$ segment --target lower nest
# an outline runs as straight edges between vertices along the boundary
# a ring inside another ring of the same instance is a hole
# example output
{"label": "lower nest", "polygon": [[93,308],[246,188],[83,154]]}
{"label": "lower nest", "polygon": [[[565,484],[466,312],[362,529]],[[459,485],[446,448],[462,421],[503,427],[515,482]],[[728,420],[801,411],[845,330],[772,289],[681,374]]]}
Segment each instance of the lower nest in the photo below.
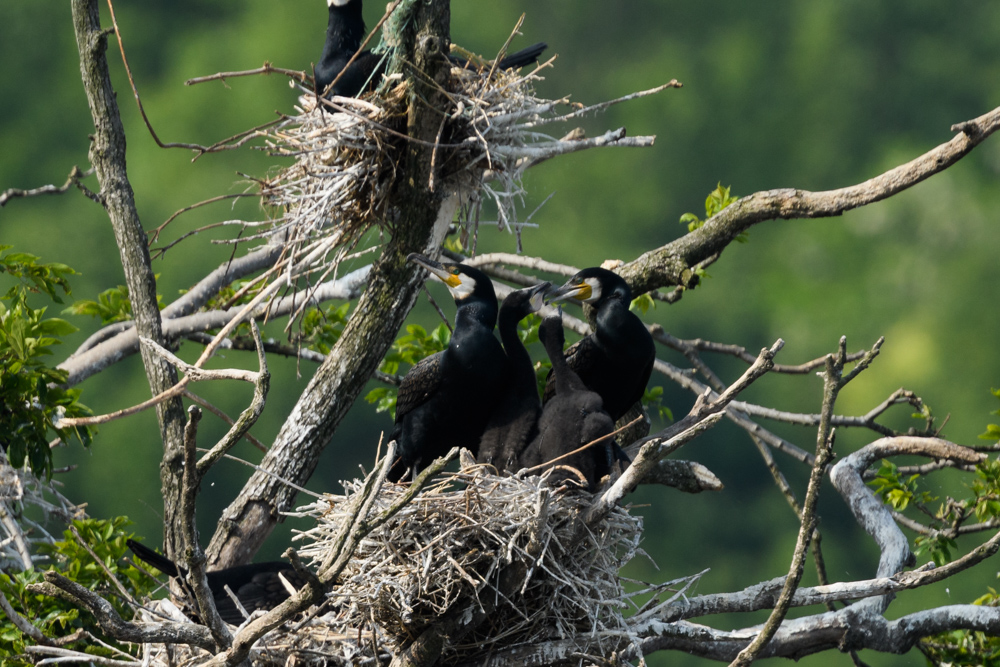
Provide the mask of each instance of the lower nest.
{"label": "lower nest", "polygon": [[[642,521],[618,507],[599,525],[586,530],[579,520],[593,498],[588,493],[554,493],[541,478],[497,477],[477,468],[445,476],[442,482],[420,494],[391,519],[362,541],[329,597],[332,611],[319,618],[326,633],[366,636],[357,648],[374,658],[374,646],[395,654],[432,625],[449,622],[460,629],[444,652],[449,661],[463,660],[520,644],[581,635],[606,636],[609,653],[627,642],[628,628],[622,616],[624,593],[617,575],[621,567],[637,553]],[[362,482],[346,483],[346,495],[328,497],[296,513],[313,518],[317,525],[296,538],[308,542],[299,552],[317,564],[324,559],[347,519]],[[386,510],[406,492],[406,486],[385,485],[371,510],[373,517]]]}

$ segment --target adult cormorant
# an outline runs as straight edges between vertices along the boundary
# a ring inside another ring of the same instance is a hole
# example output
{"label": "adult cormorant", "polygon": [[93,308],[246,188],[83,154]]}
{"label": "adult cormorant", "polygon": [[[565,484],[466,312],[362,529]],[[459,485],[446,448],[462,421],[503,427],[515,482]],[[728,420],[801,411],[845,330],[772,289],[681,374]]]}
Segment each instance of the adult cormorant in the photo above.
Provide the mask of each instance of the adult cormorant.
{"label": "adult cormorant", "polygon": [[[382,54],[375,54],[368,50],[359,53],[342,76],[338,76],[359,49],[367,33],[362,14],[362,0],[327,0],[329,13],[326,39],[321,57],[314,70],[316,90],[322,95],[329,94],[347,97],[354,97],[378,84],[382,77],[386,61]],[[538,56],[548,47],[545,43],[537,43],[500,60],[498,67],[502,69],[518,68],[537,61]],[[453,63],[463,66],[469,64],[461,58],[451,57]],[[326,89],[336,80],[331,90]]]}
{"label": "adult cormorant", "polygon": [[[282,578],[293,588],[299,588],[305,583],[300,576],[287,562],[274,561],[244,565],[207,572],[207,582],[219,614],[224,622],[238,626],[246,619],[224,588],[228,586],[249,614],[257,610],[270,610],[288,598],[290,593]],[[188,597],[182,604],[188,616],[198,620],[197,605],[185,579],[186,571],[171,560],[136,541],[129,539],[126,543],[135,556],[173,578],[178,578]]]}
{"label": "adult cormorant", "polygon": [[458,263],[442,264],[414,252],[407,259],[422,266],[447,285],[458,307],[453,331],[448,347],[443,351],[425,358],[411,368],[404,378],[398,392],[395,426],[390,438],[397,441],[397,458],[389,472],[390,481],[399,481],[408,468],[416,473],[437,457],[445,454],[454,446],[467,447],[475,455],[502,386],[506,358],[502,347],[493,334],[498,314],[498,304],[490,279],[477,269]]}
{"label": "adult cormorant", "polygon": [[521,456],[521,467],[529,468],[539,466],[568,466],[579,470],[587,481],[590,490],[596,490],[597,484],[610,470],[612,438],[608,437],[602,442],[574,454],[570,453],[614,431],[614,421],[604,409],[602,400],[599,394],[587,388],[581,379],[568,364],[563,351],[564,338],[561,316],[545,318],[539,329],[539,336],[552,363],[551,379],[555,386],[555,395],[545,403],[538,425],[538,434]]}
{"label": "adult cormorant", "polygon": [[507,469],[516,471],[519,454],[532,440],[537,432],[537,423],[541,410],[536,377],[531,359],[518,334],[517,328],[520,321],[541,308],[545,292],[551,288],[551,283],[544,282],[536,286],[511,292],[502,302],[499,312],[498,328],[506,357],[504,387],[480,444],[477,460],[481,463],[492,464],[499,473]]}
{"label": "adult cormorant", "polygon": [[[593,305],[597,309],[595,332],[585,337],[566,350],[567,364],[575,371],[586,386],[600,395],[606,410],[616,422],[637,402],[641,400],[653,368],[655,349],[651,335],[640,319],[629,311],[631,291],[624,279],[609,270],[594,267],[581,270],[550,296],[551,300],[573,299]],[[558,390],[551,375],[545,387],[544,401],[548,401]]]}

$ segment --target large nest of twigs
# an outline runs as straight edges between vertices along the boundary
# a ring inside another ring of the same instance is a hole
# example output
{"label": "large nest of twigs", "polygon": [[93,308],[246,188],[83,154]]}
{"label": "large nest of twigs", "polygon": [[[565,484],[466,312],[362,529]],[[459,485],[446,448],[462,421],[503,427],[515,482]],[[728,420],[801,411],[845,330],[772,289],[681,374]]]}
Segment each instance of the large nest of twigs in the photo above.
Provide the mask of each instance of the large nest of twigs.
{"label": "large nest of twigs", "polygon": [[[267,148],[277,155],[294,157],[296,162],[261,184],[264,205],[279,214],[262,234],[270,237],[279,234],[299,245],[321,237],[348,246],[370,228],[390,224],[394,214],[386,206],[406,144],[406,83],[386,81],[376,93],[361,99],[335,97],[328,102],[308,93],[301,98],[300,113],[267,131],[265,138]],[[487,66],[482,69],[453,67],[448,92],[450,108],[443,110],[448,116],[434,150],[435,190],[448,192],[460,185],[476,193],[490,180],[494,184],[485,190],[498,204],[501,222],[512,231],[519,231],[513,206],[522,193],[520,182],[526,145],[549,139],[533,129],[547,120],[556,103],[537,99],[532,88],[539,75],[509,70],[492,70]]]}
{"label": "large nest of twigs", "polygon": [[[323,607],[267,633],[255,646],[250,659],[257,665],[310,664],[339,665],[383,664],[428,628],[449,618],[468,622],[473,628],[453,644],[449,638],[440,663],[455,664],[521,645],[583,636],[597,641],[606,656],[630,644],[634,635],[624,614],[632,593],[623,590],[618,570],[638,553],[643,520],[619,506],[592,528],[582,528],[580,518],[594,498],[587,492],[554,490],[541,478],[498,477],[476,467],[445,474],[359,543]],[[297,535],[300,554],[317,568],[336,547],[337,538],[356,515],[365,481],[344,482],[345,494],[326,497],[293,513],[316,521],[314,527]],[[386,483],[378,493],[367,516],[372,521],[400,501],[408,487]],[[174,648],[174,664],[198,664],[209,657],[203,650]],[[155,665],[164,655],[162,646],[150,646]],[[470,619],[485,611],[489,620],[478,624]]]}
{"label": "large nest of twigs", "polygon": [[[541,478],[496,477],[476,468],[445,476],[441,482],[424,491],[360,544],[330,597],[339,628],[365,629],[380,646],[394,653],[447,614],[489,610],[489,621],[449,650],[451,659],[458,660],[523,643],[582,635],[606,637],[608,654],[628,639],[623,616],[624,592],[619,581],[619,568],[637,554],[643,520],[618,507],[594,530],[582,529],[580,516],[593,499],[589,493],[553,492]],[[320,563],[350,516],[353,496],[360,491],[361,482],[346,483],[346,495],[326,498],[301,510],[302,515],[315,519],[316,526],[298,536],[308,543],[300,553]],[[397,502],[406,488],[388,484],[380,493],[371,514],[376,516]]]}

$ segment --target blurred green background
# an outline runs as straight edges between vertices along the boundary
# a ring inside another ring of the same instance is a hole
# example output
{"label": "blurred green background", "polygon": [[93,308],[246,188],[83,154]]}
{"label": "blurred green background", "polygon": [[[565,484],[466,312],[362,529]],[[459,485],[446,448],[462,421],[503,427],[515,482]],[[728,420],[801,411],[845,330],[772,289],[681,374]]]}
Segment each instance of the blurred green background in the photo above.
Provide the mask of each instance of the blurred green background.
{"label": "blurred green background", "polygon": [[[1000,4],[977,2],[791,0],[784,2],[622,0],[613,4],[591,0],[492,3],[458,0],[452,6],[452,40],[476,53],[495,54],[522,11],[528,15],[513,49],[544,39],[558,58],[538,87],[540,95],[592,104],[678,78],[685,87],[618,106],[581,122],[591,135],[616,127],[658,136],[654,148],[590,151],[547,162],[528,174],[522,216],[553,194],[523,236],[526,253],[583,267],[614,257],[627,261],[684,233],[677,219],[688,210],[703,217],[705,196],[720,182],[739,196],[782,186],[822,191],[861,182],[951,139],[950,126],[1000,106]],[[882,353],[871,369],[842,393],[838,413],[863,414],[899,387],[911,388],[948,421],[945,437],[973,445],[997,406],[988,389],[1000,385],[998,282],[1000,139],[991,138],[958,165],[890,200],[828,220],[767,222],[751,230],[749,244],[729,247],[701,286],[672,307],[661,304],[647,316],[677,336],[740,344],[753,352],[780,337],[787,341],[779,361],[796,364],[832,351],[843,334],[854,351],[887,337]],[[163,141],[212,143],[291,110],[297,96],[280,76],[244,78],[185,87],[188,77],[258,67],[265,62],[305,70],[320,56],[327,11],[322,0],[172,1],[115,4],[130,63],[150,121]],[[647,518],[645,548],[656,562],[631,565],[628,574],[656,582],[709,568],[696,593],[735,590],[786,573],[798,525],[746,435],[726,422],[678,454],[708,465],[727,486],[721,493],[688,496],[668,489],[643,489],[632,499]],[[8,2],[0,29],[0,189],[62,183],[73,164],[86,168],[90,118],[81,84],[68,2]],[[246,150],[203,156],[155,147],[132,99],[116,45],[108,53],[129,142],[129,171],[144,226],[151,230],[180,208],[213,196],[246,190],[245,174],[262,176],[282,163],[258,151]],[[78,466],[58,479],[97,518],[127,513],[152,545],[160,544],[159,445],[155,418],[149,413],[103,426],[91,451],[71,447],[56,451],[56,466]],[[101,207],[74,193],[13,201],[0,211],[0,242],[76,268],[73,299],[88,299],[124,281],[111,229]],[[336,492],[337,481],[371,465],[379,432],[392,422],[360,400],[329,445],[310,489]],[[877,552],[827,481],[821,503],[825,553],[832,580],[867,578],[875,572]],[[229,231],[200,234],[169,252],[154,267],[166,302],[229,256],[231,246],[210,244]],[[99,414],[137,403],[150,395],[137,356],[84,383],[84,401]],[[995,562],[944,583],[900,595],[887,614],[892,618],[936,604],[967,602],[995,583]],[[315,368],[311,363],[275,358],[267,411],[253,433],[271,441]],[[745,398],[778,409],[818,412],[822,382],[814,376],[767,376]],[[204,540],[250,470],[223,461],[203,489],[198,515]],[[259,217],[256,202],[216,204],[182,216],[167,229],[165,240],[218,220]],[[234,416],[250,399],[251,387],[217,383],[195,389]],[[478,251],[514,251],[514,238],[485,225]],[[684,414],[694,399],[654,374],[676,416]],[[904,656],[861,654],[872,666],[922,664],[916,651]],[[802,498],[807,471],[780,453],[778,462]],[[843,456],[875,436],[841,430],[835,450]],[[59,351],[65,355],[98,327],[97,321],[68,316],[81,330]],[[814,431],[775,426],[776,431],[812,452]],[[763,615],[703,619],[725,630],[763,621]],[[280,554],[294,526],[289,522],[272,538],[262,558]],[[963,491],[964,478],[944,475],[929,486],[936,493]],[[675,653],[654,655],[650,664],[697,665],[707,662]],[[802,660],[809,666],[850,664],[849,658],[834,652]],[[202,443],[212,442],[225,428],[209,415],[201,428]],[[730,381],[744,368],[730,359],[708,359]],[[229,352],[217,363],[253,367],[252,355]],[[902,429],[910,423],[909,410],[901,406],[884,421]],[[242,442],[233,453],[256,462],[260,453]],[[435,324],[423,300],[412,321]],[[381,16],[382,4],[368,2],[369,26]],[[662,348],[659,355],[681,366],[683,358]],[[199,353],[188,343],[181,356]]]}

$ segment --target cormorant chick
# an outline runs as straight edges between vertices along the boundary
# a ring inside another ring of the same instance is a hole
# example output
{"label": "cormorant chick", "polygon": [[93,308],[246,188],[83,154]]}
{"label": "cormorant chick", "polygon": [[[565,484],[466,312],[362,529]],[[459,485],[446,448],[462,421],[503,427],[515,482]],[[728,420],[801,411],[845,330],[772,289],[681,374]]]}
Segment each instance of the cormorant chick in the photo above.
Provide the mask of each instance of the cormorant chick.
{"label": "cormorant chick", "polygon": [[[244,565],[207,572],[207,582],[219,614],[224,622],[234,625],[241,625],[245,618],[224,588],[228,587],[249,614],[257,610],[270,610],[288,598],[291,593],[281,579],[285,579],[295,590],[306,584],[288,563],[274,561]],[[136,541],[129,539],[126,543],[135,556],[173,578],[178,578],[189,599],[181,601],[186,614],[198,622],[197,605],[193,593],[185,580],[186,571],[171,560]]]}
{"label": "cormorant chick", "polygon": [[399,481],[408,467],[415,474],[437,457],[445,454],[454,446],[466,447],[475,454],[502,387],[506,358],[502,347],[493,334],[498,312],[497,298],[490,279],[477,269],[457,263],[442,264],[414,252],[407,259],[423,266],[447,285],[458,307],[454,328],[448,347],[443,351],[425,358],[413,366],[404,378],[398,392],[395,426],[390,438],[397,441],[397,457],[388,474],[390,481]]}
{"label": "cormorant chick", "polygon": [[[567,364],[575,371],[586,386],[600,395],[606,410],[616,422],[637,402],[641,400],[653,368],[655,349],[651,335],[640,319],[630,311],[631,291],[624,279],[609,270],[595,267],[581,270],[551,296],[551,300],[573,299],[593,305],[597,309],[595,332],[585,337],[566,350]],[[545,388],[543,402],[547,402],[558,390],[551,374]]]}
{"label": "cormorant chick", "polygon": [[[320,95],[337,95],[347,97],[355,97],[365,91],[373,89],[380,81],[386,65],[384,54],[375,54],[367,50],[358,55],[338,80],[338,76],[361,46],[367,33],[362,14],[362,0],[327,0],[329,12],[327,34],[321,57],[314,70],[316,89]],[[501,59],[497,66],[502,69],[518,68],[537,61],[538,56],[548,47],[545,43],[538,43]],[[458,66],[468,66],[467,61],[456,57],[449,57]],[[326,89],[336,80],[331,90]]]}
{"label": "cormorant chick", "polygon": [[481,463],[492,464],[499,473],[507,469],[516,471],[519,454],[530,443],[537,433],[537,422],[541,412],[541,403],[538,393],[537,380],[531,359],[518,334],[518,323],[530,314],[538,311],[542,307],[545,292],[551,288],[551,283],[544,282],[536,286],[511,292],[500,305],[498,328],[506,356],[504,388],[480,444],[477,460]]}
{"label": "cormorant chick", "polygon": [[552,363],[552,371],[549,378],[555,385],[555,395],[545,403],[538,425],[538,434],[523,454],[520,462],[522,467],[529,468],[552,463],[548,466],[568,466],[579,470],[587,481],[590,490],[595,490],[601,479],[609,472],[610,451],[613,441],[609,436],[604,442],[563,458],[559,458],[614,431],[614,421],[604,409],[601,397],[595,392],[588,389],[577,374],[568,364],[563,351],[564,338],[561,316],[545,318],[539,329],[539,336]]}

